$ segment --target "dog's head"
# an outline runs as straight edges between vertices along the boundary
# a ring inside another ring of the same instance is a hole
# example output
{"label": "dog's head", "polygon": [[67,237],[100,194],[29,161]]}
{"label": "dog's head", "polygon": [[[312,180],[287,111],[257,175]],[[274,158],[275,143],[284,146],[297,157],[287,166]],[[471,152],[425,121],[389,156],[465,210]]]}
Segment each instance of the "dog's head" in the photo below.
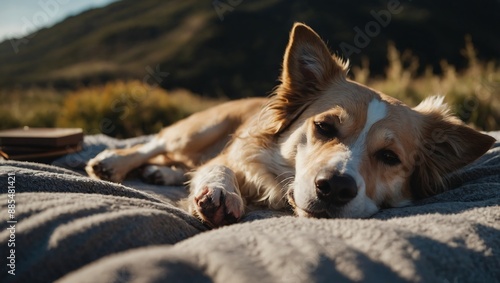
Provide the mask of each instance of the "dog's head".
{"label": "dog's head", "polygon": [[441,98],[429,98],[413,109],[396,100],[346,78],[347,66],[341,59],[331,55],[327,47],[315,32],[303,24],[295,24],[285,53],[281,83],[267,108],[267,132],[279,137],[281,153],[289,163],[295,166],[295,178],[289,189],[288,198],[298,215],[313,217],[368,217],[384,206],[402,206],[412,199],[426,197],[440,192],[445,186],[445,175],[470,163],[486,152],[495,141],[492,137],[482,134],[464,125],[457,119],[449,115],[447,106]]}

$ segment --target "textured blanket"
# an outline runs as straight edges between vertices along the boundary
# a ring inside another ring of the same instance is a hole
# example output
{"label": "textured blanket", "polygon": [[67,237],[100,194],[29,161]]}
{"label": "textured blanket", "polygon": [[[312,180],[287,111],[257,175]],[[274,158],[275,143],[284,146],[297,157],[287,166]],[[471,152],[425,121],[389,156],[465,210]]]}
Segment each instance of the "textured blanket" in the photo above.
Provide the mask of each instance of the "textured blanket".
{"label": "textured blanket", "polygon": [[[121,141],[99,136],[90,136],[85,139],[84,151],[56,160],[53,166],[25,162],[5,161],[0,163],[1,211],[0,247],[2,260],[0,282],[300,282],[500,282],[500,142],[476,162],[452,176],[452,188],[446,192],[403,208],[384,209],[369,219],[306,219],[294,217],[285,212],[259,210],[249,213],[240,223],[211,231],[190,215],[176,207],[177,200],[187,195],[186,188],[147,185],[137,180],[129,180],[120,185],[91,179],[85,176],[82,169],[86,161],[105,148],[121,147],[144,141],[150,137]],[[15,190],[15,195],[6,193],[9,186]],[[15,207],[8,207],[8,201],[15,199]],[[7,222],[10,212],[13,216],[11,224]]]}

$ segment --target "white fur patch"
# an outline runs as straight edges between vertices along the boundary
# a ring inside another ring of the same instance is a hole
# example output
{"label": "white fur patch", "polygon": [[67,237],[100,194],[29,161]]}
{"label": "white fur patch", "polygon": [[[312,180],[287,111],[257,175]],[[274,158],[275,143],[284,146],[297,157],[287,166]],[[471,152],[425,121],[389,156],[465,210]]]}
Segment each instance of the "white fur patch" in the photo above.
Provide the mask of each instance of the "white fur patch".
{"label": "white fur patch", "polygon": [[348,148],[346,152],[340,153],[330,160],[329,165],[337,169],[340,173],[352,176],[355,180],[358,187],[358,193],[356,197],[346,205],[342,212],[342,217],[351,217],[368,216],[376,212],[378,209],[375,203],[366,194],[366,183],[360,173],[360,167],[363,156],[366,150],[367,144],[366,138],[368,133],[375,123],[385,118],[387,114],[387,107],[385,103],[377,99],[373,99],[368,105],[367,114],[367,118],[364,126],[355,142],[350,146]]}
{"label": "white fur patch", "polygon": [[165,152],[166,150],[166,142],[163,138],[159,137],[156,137],[151,140],[143,145],[139,148],[138,147],[137,153],[150,156],[154,156]]}
{"label": "white fur patch", "polygon": [[360,133],[356,141],[351,148],[353,156],[352,162],[356,164],[355,169],[359,172],[359,165],[361,161],[360,159],[362,155],[366,148],[366,137],[368,133],[374,124],[379,121],[386,117],[387,113],[387,108],[385,103],[377,99],[373,99],[369,104],[367,112],[367,117],[366,122],[364,127]]}
{"label": "white fur patch", "polygon": [[344,173],[352,175],[360,185],[358,181],[364,182],[358,179],[362,177],[358,174],[362,156],[366,148],[366,137],[369,131],[375,123],[386,117],[387,113],[387,108],[385,103],[377,99],[373,99],[368,105],[366,122],[356,141],[349,148],[346,152],[336,155],[329,163],[329,165],[337,169],[340,173]]}

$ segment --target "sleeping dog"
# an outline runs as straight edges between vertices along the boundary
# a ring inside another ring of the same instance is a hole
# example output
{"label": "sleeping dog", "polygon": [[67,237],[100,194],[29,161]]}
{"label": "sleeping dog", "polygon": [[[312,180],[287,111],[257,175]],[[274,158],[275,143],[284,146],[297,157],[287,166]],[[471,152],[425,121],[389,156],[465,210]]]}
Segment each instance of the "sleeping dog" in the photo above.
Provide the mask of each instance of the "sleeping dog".
{"label": "sleeping dog", "polygon": [[88,162],[86,169],[90,176],[120,183],[132,169],[141,167],[145,179],[157,184],[178,185],[190,180],[189,210],[212,228],[233,223],[242,217],[248,204],[262,205],[274,209],[292,208],[297,216],[324,218],[352,218],[369,217],[383,207],[396,207],[406,205],[412,200],[437,194],[446,188],[446,175],[472,162],[486,152],[494,142],[493,138],[469,128],[451,115],[442,97],[430,97],[413,109],[393,98],[348,79],[346,62],[331,54],[325,44],[315,32],[306,25],[297,23],[293,26],[285,53],[280,83],[270,98],[255,98],[232,101],[195,114],[164,129],[149,142],[126,149],[106,150]]}

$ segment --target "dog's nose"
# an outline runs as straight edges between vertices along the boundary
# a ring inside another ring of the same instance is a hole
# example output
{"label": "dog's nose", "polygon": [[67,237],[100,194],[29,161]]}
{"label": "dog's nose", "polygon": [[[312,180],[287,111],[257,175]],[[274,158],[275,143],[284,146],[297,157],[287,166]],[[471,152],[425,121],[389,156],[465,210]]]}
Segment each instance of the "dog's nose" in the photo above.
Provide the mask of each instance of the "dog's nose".
{"label": "dog's nose", "polygon": [[347,203],[354,198],[357,194],[357,186],[355,180],[349,175],[344,174],[332,173],[326,171],[322,171],[316,176],[315,180],[316,192],[319,199],[339,205],[343,205]]}

